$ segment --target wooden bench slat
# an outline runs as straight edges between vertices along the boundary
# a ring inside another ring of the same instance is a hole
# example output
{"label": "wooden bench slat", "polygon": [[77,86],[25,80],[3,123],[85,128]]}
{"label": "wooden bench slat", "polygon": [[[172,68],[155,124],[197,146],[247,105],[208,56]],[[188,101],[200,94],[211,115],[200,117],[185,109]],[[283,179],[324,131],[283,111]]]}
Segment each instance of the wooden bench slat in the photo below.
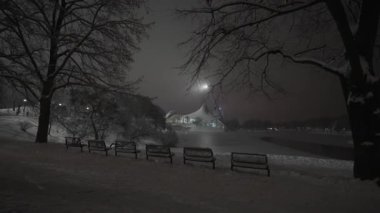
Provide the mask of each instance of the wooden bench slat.
{"label": "wooden bench slat", "polygon": [[65,141],[66,151],[67,151],[69,147],[79,147],[81,148],[81,152],[83,152],[83,147],[87,146],[81,142],[81,138],[77,137],[65,137]]}
{"label": "wooden bench slat", "polygon": [[171,152],[170,147],[162,145],[157,145],[147,144],[146,147],[146,158],[148,161],[149,157],[156,157],[169,158],[172,165],[172,159],[174,155],[175,154]]}
{"label": "wooden bench slat", "polygon": [[136,160],[139,152],[140,154],[140,150],[137,150],[136,145],[136,143],[132,141],[115,141],[115,143],[111,144],[110,148],[111,147],[114,146],[115,155],[116,157],[118,152],[125,153],[130,153],[135,154],[135,158]]}
{"label": "wooden bench slat", "polygon": [[256,169],[266,170],[267,172],[267,176],[270,176],[270,170],[269,168],[267,156],[265,154],[245,153],[232,152],[231,155],[231,171],[235,167],[247,168]]}
{"label": "wooden bench slat", "polygon": [[205,162],[211,162],[213,166],[213,169],[215,169],[215,157],[214,157],[212,149],[208,148],[192,147],[184,147],[183,152],[183,160],[185,165],[187,160],[188,161]]}
{"label": "wooden bench slat", "polygon": [[104,140],[88,140],[88,148],[89,152],[94,151],[103,151],[107,154],[105,155],[108,156],[108,152],[109,148],[106,145]]}

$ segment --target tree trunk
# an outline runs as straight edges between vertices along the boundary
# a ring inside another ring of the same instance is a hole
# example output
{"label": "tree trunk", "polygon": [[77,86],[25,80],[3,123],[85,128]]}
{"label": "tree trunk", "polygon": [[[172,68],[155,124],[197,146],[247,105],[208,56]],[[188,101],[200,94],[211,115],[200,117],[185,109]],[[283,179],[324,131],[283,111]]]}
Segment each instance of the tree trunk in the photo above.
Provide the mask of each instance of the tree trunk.
{"label": "tree trunk", "polygon": [[22,106],[18,105],[16,113],[16,115],[19,115],[21,111],[20,108]]}
{"label": "tree trunk", "polygon": [[91,124],[91,125],[93,129],[95,140],[99,140],[99,137],[98,130],[96,126],[94,119],[93,121],[93,116],[94,112],[91,112],[90,118]]}
{"label": "tree trunk", "polygon": [[53,93],[53,89],[55,78],[56,67],[58,59],[58,43],[57,39],[59,35],[59,32],[63,18],[63,14],[62,11],[65,6],[65,1],[62,1],[58,19],[56,24],[55,22],[51,29],[50,42],[49,62],[47,74],[47,79],[42,82],[43,86],[40,101],[39,99],[40,105],[40,110],[39,121],[36,139],[35,143],[48,143],[48,138],[50,119],[50,110],[52,97]]}
{"label": "tree trunk", "polygon": [[38,127],[37,134],[35,142],[38,143],[47,143],[48,139],[48,132],[49,126],[50,114],[51,98],[41,98],[40,103],[40,110]]}
{"label": "tree trunk", "polygon": [[[349,87],[345,86],[346,92],[345,92],[347,108],[350,121],[351,128],[354,145],[354,177],[362,179],[374,179],[380,177],[380,134],[379,136],[380,128],[380,87],[379,83],[375,84],[367,84],[368,85],[354,86]],[[341,83],[347,85],[346,81]]]}
{"label": "tree trunk", "polygon": [[48,131],[48,135],[51,135],[52,121],[49,119],[50,120],[49,125]]}
{"label": "tree trunk", "polygon": [[374,179],[380,176],[380,141],[379,137],[380,127],[380,81],[374,82],[373,49],[377,37],[377,33],[380,11],[380,5],[379,1],[361,1],[360,16],[356,32],[351,30],[344,5],[342,1],[337,1],[325,0],[327,7],[335,21],[346,51],[345,56],[349,62],[350,68],[347,78],[343,77],[340,78],[346,102],[354,144],[354,177],[362,179]]}
{"label": "tree trunk", "polygon": [[47,143],[48,141],[48,134],[50,119],[50,110],[52,97],[51,94],[51,90],[53,83],[52,81],[44,84],[41,96],[39,103],[40,103],[40,109],[38,127],[37,133],[35,141],[37,143]]}

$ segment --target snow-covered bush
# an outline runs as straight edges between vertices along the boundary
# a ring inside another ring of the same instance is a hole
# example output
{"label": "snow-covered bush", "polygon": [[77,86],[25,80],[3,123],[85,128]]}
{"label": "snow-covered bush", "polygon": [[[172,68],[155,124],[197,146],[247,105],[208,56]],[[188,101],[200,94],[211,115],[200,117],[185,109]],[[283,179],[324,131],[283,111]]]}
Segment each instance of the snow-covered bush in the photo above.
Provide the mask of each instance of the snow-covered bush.
{"label": "snow-covered bush", "polygon": [[33,127],[33,124],[31,122],[27,121],[20,121],[19,124],[21,131],[26,132],[29,128]]}
{"label": "snow-covered bush", "polygon": [[93,89],[95,90],[75,91],[70,93],[66,103],[55,104],[53,111],[55,121],[65,127],[70,134],[81,137],[89,137],[99,139],[104,139],[113,134],[117,134],[126,139],[137,140],[143,137],[149,137],[166,144],[175,144],[176,140],[175,132],[169,133],[163,131],[166,127],[165,123],[164,112],[157,106],[152,103],[151,99],[140,95],[135,95],[114,93]]}

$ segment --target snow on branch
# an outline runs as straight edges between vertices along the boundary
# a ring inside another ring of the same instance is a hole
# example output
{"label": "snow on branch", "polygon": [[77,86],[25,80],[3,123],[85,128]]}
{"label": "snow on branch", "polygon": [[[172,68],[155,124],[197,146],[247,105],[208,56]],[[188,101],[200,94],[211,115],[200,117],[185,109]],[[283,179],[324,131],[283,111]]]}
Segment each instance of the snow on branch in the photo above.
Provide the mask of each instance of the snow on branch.
{"label": "snow on branch", "polygon": [[303,57],[299,57],[288,54],[281,50],[277,49],[275,50],[269,50],[262,53],[257,57],[258,59],[266,55],[276,55],[276,54],[280,55],[284,58],[288,59],[294,63],[305,64],[313,65],[323,69],[326,71],[339,76],[340,77],[344,77],[346,73],[346,66],[339,67],[334,67],[323,61],[313,58]]}

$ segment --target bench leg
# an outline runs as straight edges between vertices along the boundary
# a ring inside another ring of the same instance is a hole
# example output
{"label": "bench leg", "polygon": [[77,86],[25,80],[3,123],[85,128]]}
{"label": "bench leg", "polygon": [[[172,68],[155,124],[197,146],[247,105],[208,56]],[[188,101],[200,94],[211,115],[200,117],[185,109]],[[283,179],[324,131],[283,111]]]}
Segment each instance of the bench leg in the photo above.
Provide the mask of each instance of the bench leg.
{"label": "bench leg", "polygon": [[146,154],[146,160],[149,160],[148,154]]}
{"label": "bench leg", "polygon": [[213,161],[213,169],[215,169],[215,161]]}
{"label": "bench leg", "polygon": [[84,147],[80,146],[81,150],[81,152],[83,152],[83,148]]}
{"label": "bench leg", "polygon": [[135,152],[135,159],[137,159],[137,152]]}
{"label": "bench leg", "polygon": [[115,156],[117,156],[117,151],[115,147]]}
{"label": "bench leg", "polygon": [[106,154],[107,157],[108,155],[108,150],[105,150]]}
{"label": "bench leg", "polygon": [[172,158],[171,156],[170,158],[170,163],[172,164],[173,163]]}
{"label": "bench leg", "polygon": [[267,169],[267,176],[270,177],[270,171],[271,170]]}
{"label": "bench leg", "polygon": [[184,157],[183,162],[185,165],[186,163],[186,159]]}

